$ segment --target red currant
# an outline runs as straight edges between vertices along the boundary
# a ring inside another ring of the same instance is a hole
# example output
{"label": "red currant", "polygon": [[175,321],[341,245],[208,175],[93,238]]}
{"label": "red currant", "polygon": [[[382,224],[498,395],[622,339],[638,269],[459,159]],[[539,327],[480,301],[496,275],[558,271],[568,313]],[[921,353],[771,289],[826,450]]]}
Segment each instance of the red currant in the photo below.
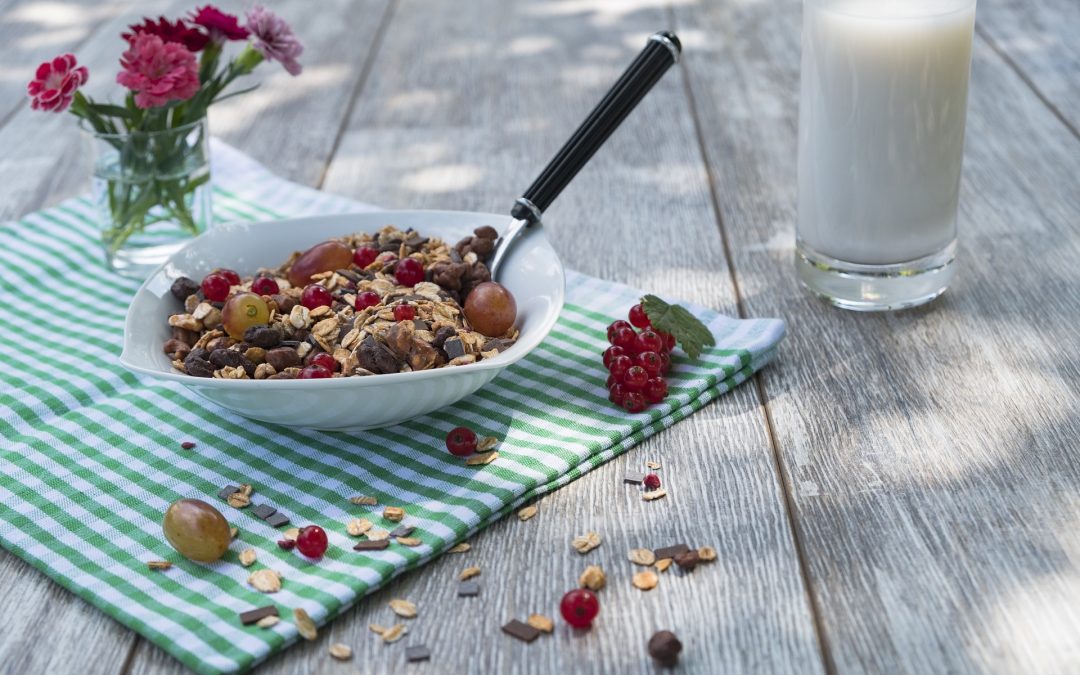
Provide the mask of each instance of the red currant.
{"label": "red currant", "polygon": [[412,286],[424,280],[424,272],[422,264],[417,260],[413,258],[403,258],[398,264],[395,269],[395,278],[398,283],[405,286]]}
{"label": "red currant", "polygon": [[592,591],[581,588],[570,591],[563,596],[560,605],[560,610],[563,617],[573,628],[588,628],[599,613],[600,609],[599,602],[596,595]]}
{"label": "red currant", "polygon": [[615,384],[621,384],[620,380],[613,375],[609,374],[609,375],[606,381],[606,387],[609,391]]}
{"label": "red currant", "polygon": [[629,311],[628,317],[631,324],[636,327],[644,329],[650,327],[651,325],[650,321],[641,304],[635,304]]}
{"label": "red currant", "polygon": [[635,350],[637,334],[632,328],[626,328],[620,327],[614,331],[610,339],[611,343],[628,351]]}
{"label": "red currant", "polygon": [[609,388],[609,400],[617,405],[622,406],[626,391],[621,383],[617,383]]}
{"label": "red currant", "polygon": [[227,297],[231,286],[227,278],[217,273],[212,273],[203,278],[201,285],[201,289],[205,298],[212,302],[217,302],[224,301]]}
{"label": "red currant", "polygon": [[650,473],[645,476],[643,480],[643,484],[647,489],[651,490],[655,490],[659,488],[661,484],[661,481],[658,475],[654,473]]}
{"label": "red currant", "polygon": [[269,277],[259,277],[252,282],[251,287],[251,291],[259,295],[264,295],[268,296],[276,294],[280,292],[279,286],[273,278]]}
{"label": "red currant", "polygon": [[663,365],[660,357],[656,352],[646,351],[638,354],[635,359],[636,364],[644,369],[650,378],[656,378],[660,373]]}
{"label": "red currant", "polygon": [[621,328],[626,328],[632,330],[633,327],[628,322],[621,320],[617,320],[610,324],[607,329],[607,334],[609,342],[612,342],[612,337],[615,331]]}
{"label": "red currant", "polygon": [[353,257],[353,260],[356,265],[362,268],[364,268],[371,264],[375,260],[379,253],[379,251],[372,247],[360,247],[355,250]]}
{"label": "red currant", "polygon": [[669,353],[663,350],[659,355],[661,362],[661,375],[664,375],[668,373],[671,367],[671,359]]}
{"label": "red currant", "polygon": [[613,358],[609,367],[611,375],[621,382],[627,370],[633,366],[633,361],[629,356],[621,355]]}
{"label": "red currant", "polygon": [[651,351],[657,353],[664,350],[664,341],[662,337],[651,329],[647,329],[636,335],[636,351],[641,352]]}
{"label": "red currant", "polygon": [[416,315],[416,308],[410,305],[398,305],[393,308],[393,315],[396,321],[404,321],[413,320]]}
{"label": "red currant", "polygon": [[661,377],[654,377],[647,382],[643,391],[645,399],[650,403],[658,403],[662,401],[666,398],[668,391],[667,383]]}
{"label": "red currant", "polygon": [[295,540],[287,539],[282,539],[277,542],[277,545],[284,550],[292,550],[296,544]]}
{"label": "red currant", "polygon": [[223,277],[228,281],[230,285],[240,285],[241,279],[238,273],[230,269],[218,268],[213,272]]}
{"label": "red currant", "polygon": [[296,548],[304,555],[310,558],[319,558],[323,556],[328,547],[328,538],[325,532],[321,527],[314,525],[309,525],[302,528],[299,533],[296,540]]}
{"label": "red currant", "polygon": [[333,299],[329,291],[321,285],[317,284],[310,284],[304,288],[301,298],[301,304],[310,310],[322,306],[332,306]]}
{"label": "red currant", "polygon": [[612,345],[603,352],[603,363],[606,368],[610,368],[612,360],[617,356],[626,355],[626,350],[618,346]]}
{"label": "red currant", "polygon": [[646,407],[646,403],[644,397],[639,392],[627,392],[623,399],[622,406],[628,411],[632,413],[641,413]]}
{"label": "red currant", "polygon": [[362,310],[380,303],[381,299],[379,295],[372,291],[365,291],[360,293],[356,297],[354,306],[357,311]]}
{"label": "red currant", "polygon": [[445,441],[446,446],[450,453],[456,456],[467,456],[471,454],[475,451],[477,444],[477,436],[475,432],[466,427],[456,427],[447,434]]}
{"label": "red currant", "polygon": [[338,362],[329,353],[321,352],[311,357],[308,365],[315,365],[320,366],[332,373],[338,369]]}
{"label": "red currant", "polygon": [[625,389],[630,392],[641,392],[644,388],[649,378],[648,373],[640,366],[632,366],[625,371],[622,379],[622,383]]}
{"label": "red currant", "polygon": [[314,363],[303,368],[299,375],[299,379],[317,379],[328,378],[332,376],[332,372],[321,365],[315,364]]}

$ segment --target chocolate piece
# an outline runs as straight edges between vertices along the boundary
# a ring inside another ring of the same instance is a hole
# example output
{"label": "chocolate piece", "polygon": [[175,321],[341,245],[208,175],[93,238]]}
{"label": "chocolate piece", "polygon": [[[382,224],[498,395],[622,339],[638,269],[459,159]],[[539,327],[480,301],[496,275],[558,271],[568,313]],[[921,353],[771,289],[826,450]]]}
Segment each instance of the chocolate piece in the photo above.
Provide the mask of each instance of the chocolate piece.
{"label": "chocolate piece", "polygon": [[431,652],[426,646],[422,645],[408,646],[405,651],[406,661],[411,662],[426,661],[430,659]]}
{"label": "chocolate piece", "polygon": [[478,595],[480,591],[480,587],[478,582],[470,580],[459,582],[458,593],[458,597],[473,597]]}
{"label": "chocolate piece", "polygon": [[641,485],[643,483],[645,474],[640,472],[628,472],[624,477],[624,483]]}
{"label": "chocolate piece", "polygon": [[689,547],[684,543],[656,549],[655,548],[654,553],[657,559],[674,558],[680,553],[688,551]]}
{"label": "chocolate piece", "polygon": [[680,553],[674,556],[674,561],[677,566],[687,572],[691,571],[700,563],[700,554],[695,550],[689,550]]}
{"label": "chocolate piece", "polygon": [[353,550],[360,551],[382,550],[387,548],[390,542],[389,539],[383,539],[381,540],[363,540],[354,545]]}
{"label": "chocolate piece", "polygon": [[465,349],[460,338],[455,336],[451,338],[446,339],[442,347],[450,360],[465,355]]}
{"label": "chocolate piece", "polygon": [[218,492],[217,496],[223,500],[227,500],[229,496],[239,491],[239,487],[232,485],[227,485]]}
{"label": "chocolate piece", "polygon": [[502,626],[502,631],[509,635],[525,642],[530,643],[536,639],[539,635],[540,631],[529,624],[521,622],[515,619]]}
{"label": "chocolate piece", "polygon": [[407,537],[415,530],[415,526],[407,525],[400,525],[390,532],[390,537]]}
{"label": "chocolate piece", "polygon": [[428,322],[421,319],[413,319],[414,329],[423,331],[426,330],[430,330],[430,325]]}
{"label": "chocolate piece", "polygon": [[648,648],[649,654],[661,664],[669,667],[673,666],[677,663],[679,654],[682,649],[682,644],[672,632],[664,630],[656,633],[651,637],[648,643]]}
{"label": "chocolate piece", "polygon": [[279,612],[276,605],[269,605],[239,613],[240,622],[244,625],[250,625],[267,616],[279,616]]}
{"label": "chocolate piece", "polygon": [[272,527],[279,527],[287,524],[290,522],[289,518],[280,512],[276,512],[265,519],[265,522]]}
{"label": "chocolate piece", "polygon": [[255,517],[266,520],[277,512],[275,508],[266,504],[260,504],[253,507],[252,513]]}

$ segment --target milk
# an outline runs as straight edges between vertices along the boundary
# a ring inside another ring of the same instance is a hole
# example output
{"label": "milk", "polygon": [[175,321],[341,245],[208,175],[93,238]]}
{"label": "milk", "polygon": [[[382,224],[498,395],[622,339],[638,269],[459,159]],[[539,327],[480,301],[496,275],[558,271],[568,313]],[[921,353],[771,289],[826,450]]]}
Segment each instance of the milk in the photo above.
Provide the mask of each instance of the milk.
{"label": "milk", "polygon": [[956,216],[976,0],[805,0],[798,164],[798,236],[802,245],[837,260],[868,265],[891,264],[914,260],[940,251],[956,237]]}

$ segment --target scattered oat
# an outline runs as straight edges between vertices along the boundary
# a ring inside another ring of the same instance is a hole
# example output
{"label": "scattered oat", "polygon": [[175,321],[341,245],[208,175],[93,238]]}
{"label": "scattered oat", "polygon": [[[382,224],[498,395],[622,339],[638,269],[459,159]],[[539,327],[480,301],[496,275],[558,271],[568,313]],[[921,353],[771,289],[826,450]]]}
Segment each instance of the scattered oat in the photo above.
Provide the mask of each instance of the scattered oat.
{"label": "scattered oat", "polygon": [[234,508],[242,509],[250,505],[250,497],[239,492],[236,492],[228,496],[227,503]]}
{"label": "scattered oat", "polygon": [[671,565],[673,561],[672,558],[664,558],[656,561],[655,565],[656,569],[660,572],[665,572]]}
{"label": "scattered oat", "polygon": [[172,562],[166,561],[152,560],[154,561],[148,561],[147,564],[148,568],[152,570],[166,570],[172,567]]}
{"label": "scattered oat", "polygon": [[600,566],[590,565],[583,572],[579,578],[579,586],[594,591],[599,590],[605,586],[606,582],[606,576]]}
{"label": "scattered oat", "polygon": [[396,624],[388,628],[381,633],[382,640],[386,643],[391,643],[399,640],[407,631],[405,624]]}
{"label": "scattered oat", "polygon": [[661,463],[654,461],[647,461],[645,464],[648,469],[653,470],[657,470],[662,468]]}
{"label": "scattered oat", "polygon": [[463,553],[468,551],[471,549],[471,545],[466,542],[461,542],[448,549],[447,553]]}
{"label": "scattered oat", "polygon": [[390,600],[388,604],[393,612],[397,615],[403,618],[415,618],[417,614],[417,609],[415,604],[410,601],[403,599],[396,598]]}
{"label": "scattered oat", "polygon": [[520,521],[527,521],[536,515],[538,511],[538,508],[536,504],[531,504],[520,509],[517,513],[517,515]]}
{"label": "scattered oat", "polygon": [[494,449],[498,443],[498,439],[493,436],[485,436],[478,440],[475,452],[480,453],[484,453]]}
{"label": "scattered oat", "polygon": [[644,570],[633,575],[632,582],[634,586],[641,590],[646,591],[653,589],[658,584],[659,578],[656,573],[650,570]]}
{"label": "scattered oat", "polygon": [[474,455],[468,458],[465,462],[466,465],[486,465],[496,460],[500,454],[496,451]]}
{"label": "scattered oat", "polygon": [[255,550],[253,548],[249,548],[242,551],[239,555],[239,561],[244,567],[248,567],[253,564],[256,560],[257,555]]}
{"label": "scattered oat", "polygon": [[296,608],[293,610],[294,620],[298,631],[303,638],[309,641],[315,640],[317,636],[317,629],[313,621],[308,614],[303,608]]}
{"label": "scattered oat", "polygon": [[261,628],[268,628],[278,624],[280,621],[280,617],[276,615],[269,615],[258,620],[255,625]]}
{"label": "scattered oat", "polygon": [[713,547],[705,546],[698,549],[698,553],[701,561],[708,562],[714,561],[717,557],[717,551]]}
{"label": "scattered oat", "polygon": [[296,541],[299,535],[299,528],[294,527],[286,530],[282,535],[284,540],[292,541]]}
{"label": "scattered oat", "polygon": [[354,496],[349,499],[350,502],[355,505],[370,506],[374,506],[378,504],[377,498],[370,496]]}
{"label": "scattered oat", "polygon": [[651,501],[659,499],[665,497],[667,493],[666,489],[660,488],[652,491],[644,492],[642,496],[643,500],[647,501]]}
{"label": "scattered oat", "polygon": [[383,518],[395,522],[400,522],[405,516],[405,512],[403,508],[394,506],[385,506],[383,513]]}
{"label": "scattered oat", "polygon": [[238,537],[239,531],[237,527],[231,527],[230,530],[230,538],[235,540]]}
{"label": "scattered oat", "polygon": [[378,624],[373,623],[369,625],[369,630],[381,636],[386,630],[386,628]]}
{"label": "scattered oat", "polygon": [[385,540],[389,538],[389,533],[387,530],[377,529],[371,529],[366,532],[367,538],[372,541],[378,541]]}
{"label": "scattered oat", "polygon": [[598,547],[601,543],[601,539],[600,535],[594,532],[587,532],[586,534],[575,537],[572,541],[572,545],[579,553],[584,554]]}
{"label": "scattered oat", "polygon": [[352,659],[352,651],[350,647],[341,643],[333,643],[328,647],[329,654],[334,658],[341,661]]}
{"label": "scattered oat", "polygon": [[261,592],[268,593],[273,593],[281,590],[282,585],[281,576],[275,571],[268,569],[261,569],[251,574],[247,580],[248,584]]}
{"label": "scattered oat", "polygon": [[367,519],[362,518],[358,519],[353,519],[348,522],[346,526],[346,530],[349,535],[356,537],[360,536],[371,529],[373,526],[372,522]]}
{"label": "scattered oat", "polygon": [[465,581],[481,574],[481,569],[475,566],[471,566],[464,569],[459,575],[459,580]]}
{"label": "scattered oat", "polygon": [[630,550],[629,555],[629,560],[633,563],[638,565],[647,566],[651,565],[657,560],[654,553],[651,549],[638,548]]}
{"label": "scattered oat", "polygon": [[396,538],[396,542],[404,546],[413,547],[421,545],[423,543],[420,539],[412,537],[407,537],[401,536]]}
{"label": "scattered oat", "polygon": [[528,624],[536,629],[546,633],[552,633],[554,626],[554,622],[549,618],[543,615],[537,614],[531,614],[527,620]]}

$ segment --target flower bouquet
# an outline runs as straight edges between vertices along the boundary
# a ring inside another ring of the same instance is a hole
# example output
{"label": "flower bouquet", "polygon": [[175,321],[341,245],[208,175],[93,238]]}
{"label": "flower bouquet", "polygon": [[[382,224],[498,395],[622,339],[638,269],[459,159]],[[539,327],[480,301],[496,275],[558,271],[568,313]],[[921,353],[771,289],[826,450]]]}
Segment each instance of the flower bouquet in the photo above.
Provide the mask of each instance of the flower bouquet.
{"label": "flower bouquet", "polygon": [[[104,218],[103,236],[108,264],[116,270],[143,272],[159,263],[186,239],[203,231],[210,224],[210,179],[206,114],[211,103],[251,91],[254,87],[226,92],[234,80],[251,73],[263,60],[277,61],[294,77],[302,71],[298,58],[304,48],[286,22],[258,4],[247,12],[243,26],[238,18],[207,5],[178,20],[144,18],[121,35],[128,45],[121,57],[116,82],[128,90],[122,105],[92,100],[80,91],[90,73],[69,53],[40,65],[28,87],[32,109],[53,112],[71,111],[97,148],[93,171],[94,195]],[[233,60],[225,60],[223,53],[227,41],[249,41]]]}

